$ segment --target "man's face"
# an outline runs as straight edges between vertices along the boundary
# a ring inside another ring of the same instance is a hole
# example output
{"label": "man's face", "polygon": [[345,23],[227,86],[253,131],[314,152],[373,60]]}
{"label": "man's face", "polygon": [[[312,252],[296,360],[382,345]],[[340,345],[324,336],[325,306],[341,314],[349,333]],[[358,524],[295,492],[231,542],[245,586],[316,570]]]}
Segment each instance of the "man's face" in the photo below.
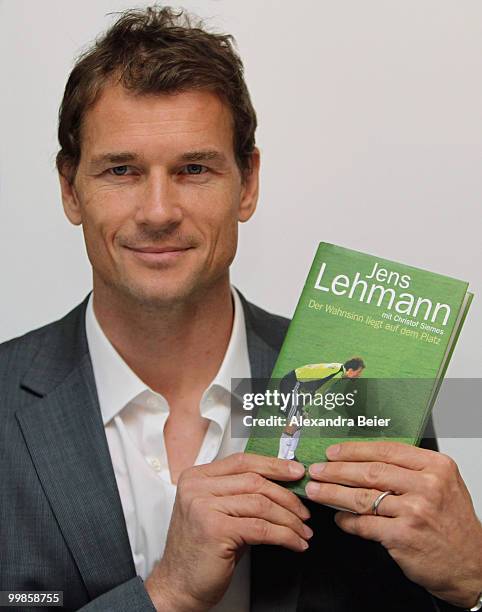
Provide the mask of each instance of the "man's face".
{"label": "man's face", "polygon": [[117,84],[105,88],[97,102],[85,115],[82,131],[81,160],[72,186],[61,176],[64,210],[73,224],[82,224],[88,255],[94,271],[94,288],[103,287],[114,293],[153,306],[181,301],[227,277],[228,268],[236,252],[238,221],[246,221],[254,211],[257,197],[258,154],[253,155],[253,171],[244,182],[234,156],[232,120],[229,109],[215,94],[204,91],[191,91],[170,95],[135,96]]}
{"label": "man's face", "polygon": [[362,373],[364,368],[361,367],[357,369],[347,369],[345,375],[348,378],[358,378]]}

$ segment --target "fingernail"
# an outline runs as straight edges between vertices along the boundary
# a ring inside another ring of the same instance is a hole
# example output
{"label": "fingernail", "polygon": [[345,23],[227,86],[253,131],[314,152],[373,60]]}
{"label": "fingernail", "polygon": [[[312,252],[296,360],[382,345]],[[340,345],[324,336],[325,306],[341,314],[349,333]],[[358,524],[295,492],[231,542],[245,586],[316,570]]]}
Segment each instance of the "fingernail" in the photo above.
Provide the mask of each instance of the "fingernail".
{"label": "fingernail", "polygon": [[331,446],[326,450],[326,454],[329,458],[333,458],[336,457],[339,453],[341,448],[342,447],[338,444]]}
{"label": "fingernail", "polygon": [[311,516],[311,514],[307,507],[302,504],[301,507],[301,513],[305,520],[309,519]]}
{"label": "fingernail", "polygon": [[309,473],[314,476],[322,475],[321,474],[327,465],[324,463],[319,463],[317,464],[312,464],[309,469]]}
{"label": "fingernail", "polygon": [[319,490],[319,486],[317,483],[313,482],[309,482],[305,487],[305,491],[308,497],[311,497],[316,495]]}
{"label": "fingernail", "polygon": [[290,461],[288,468],[290,473],[291,474],[300,478],[304,475],[305,471],[305,469],[304,465],[298,462],[296,462]]}
{"label": "fingernail", "polygon": [[300,540],[300,544],[303,550],[306,550],[309,546],[308,542],[307,542],[304,540]]}
{"label": "fingernail", "polygon": [[305,537],[310,538],[313,536],[313,532],[311,528],[306,525],[304,525],[303,528],[303,530]]}

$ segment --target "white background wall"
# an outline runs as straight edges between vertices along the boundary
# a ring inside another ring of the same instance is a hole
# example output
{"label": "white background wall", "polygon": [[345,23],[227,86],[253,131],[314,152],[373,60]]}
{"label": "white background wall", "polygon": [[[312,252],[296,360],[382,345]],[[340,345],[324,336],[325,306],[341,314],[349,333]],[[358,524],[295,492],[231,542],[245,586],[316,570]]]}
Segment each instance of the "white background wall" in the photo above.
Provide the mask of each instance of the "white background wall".
{"label": "white background wall", "polygon": [[[258,212],[241,231],[239,254],[233,269],[233,280],[248,298],[272,311],[291,316],[318,241],[325,240],[469,280],[476,296],[450,368],[449,376],[478,377],[482,369],[480,343],[482,328],[481,290],[482,114],[482,2],[476,0],[313,0],[207,0],[182,4],[205,18],[216,29],[235,34],[259,120],[258,143],[262,151],[262,188]],[[80,230],[69,225],[63,216],[54,164],[56,149],[56,116],[66,79],[77,53],[114,19],[105,14],[134,6],[128,2],[98,0],[80,3],[72,0],[0,0],[0,72],[2,76],[0,105],[0,258],[2,286],[0,342],[59,317],[82,299],[90,288],[90,271]],[[481,439],[440,440],[442,449],[458,461],[482,517]]]}

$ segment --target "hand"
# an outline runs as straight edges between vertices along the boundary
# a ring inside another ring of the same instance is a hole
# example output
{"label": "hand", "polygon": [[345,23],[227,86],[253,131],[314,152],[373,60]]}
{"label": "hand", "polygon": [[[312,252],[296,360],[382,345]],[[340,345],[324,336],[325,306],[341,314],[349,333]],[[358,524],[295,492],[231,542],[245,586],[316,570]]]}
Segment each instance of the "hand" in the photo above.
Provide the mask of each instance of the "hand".
{"label": "hand", "polygon": [[163,557],[146,581],[145,586],[157,610],[182,611],[201,611],[209,609],[221,599],[229,584],[237,562],[248,544],[272,544],[284,546],[294,551],[304,551],[313,532],[302,522],[310,517],[309,512],[294,493],[269,480],[288,481],[299,480],[304,474],[304,466],[296,462],[251,454],[238,453],[205,465],[192,467],[182,472],[178,482],[177,493]]}
{"label": "hand", "polygon": [[[471,498],[454,461],[446,455],[400,443],[399,442],[349,442],[332,446],[327,451],[328,463],[313,464],[309,470],[312,480],[306,487],[307,496],[314,501],[347,509],[352,512],[338,512],[335,516],[336,524],[346,532],[382,543],[409,579],[421,585],[434,595],[455,605],[468,608],[473,606],[482,588],[482,526],[475,513]],[[396,494],[384,497],[378,508],[378,516],[373,515],[372,504],[383,491],[391,491]]]}

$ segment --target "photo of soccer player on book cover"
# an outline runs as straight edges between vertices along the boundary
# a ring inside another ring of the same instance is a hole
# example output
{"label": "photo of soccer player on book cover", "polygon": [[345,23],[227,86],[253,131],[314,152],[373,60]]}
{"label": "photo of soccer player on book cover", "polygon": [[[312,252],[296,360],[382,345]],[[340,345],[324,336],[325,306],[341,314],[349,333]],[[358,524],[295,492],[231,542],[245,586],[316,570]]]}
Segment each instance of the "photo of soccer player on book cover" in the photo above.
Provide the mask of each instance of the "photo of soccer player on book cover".
{"label": "photo of soccer player on book cover", "polygon": [[[361,357],[353,357],[343,363],[321,363],[307,364],[290,371],[280,380],[279,389],[282,394],[292,394],[292,401],[286,416],[286,425],[280,437],[279,444],[278,458],[298,460],[295,454],[299,443],[302,430],[300,419],[309,413],[309,409],[300,398],[303,394],[318,395],[326,392],[337,381],[342,378],[354,379],[360,377],[366,366]],[[324,407],[331,411],[335,406]]]}

